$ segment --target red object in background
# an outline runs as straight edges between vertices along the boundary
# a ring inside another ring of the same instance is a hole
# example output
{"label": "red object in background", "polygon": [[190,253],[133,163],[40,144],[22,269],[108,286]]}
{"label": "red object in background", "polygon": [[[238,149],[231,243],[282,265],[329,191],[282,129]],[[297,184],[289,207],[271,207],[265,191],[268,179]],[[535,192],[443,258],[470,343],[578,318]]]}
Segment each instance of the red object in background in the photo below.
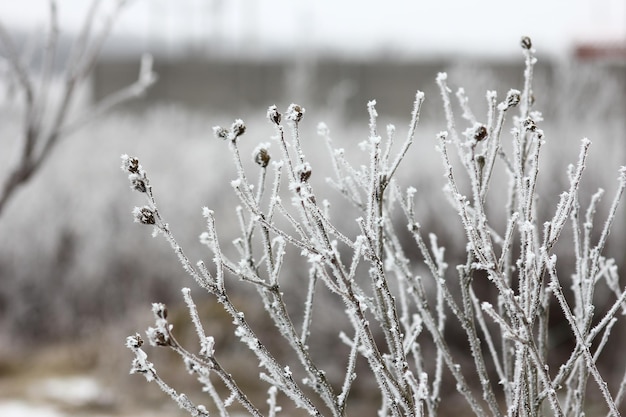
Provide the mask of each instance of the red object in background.
{"label": "red object in background", "polygon": [[583,60],[596,60],[600,59],[621,60],[626,60],[626,42],[616,42],[614,43],[579,43],[574,48],[574,54],[576,58]]}

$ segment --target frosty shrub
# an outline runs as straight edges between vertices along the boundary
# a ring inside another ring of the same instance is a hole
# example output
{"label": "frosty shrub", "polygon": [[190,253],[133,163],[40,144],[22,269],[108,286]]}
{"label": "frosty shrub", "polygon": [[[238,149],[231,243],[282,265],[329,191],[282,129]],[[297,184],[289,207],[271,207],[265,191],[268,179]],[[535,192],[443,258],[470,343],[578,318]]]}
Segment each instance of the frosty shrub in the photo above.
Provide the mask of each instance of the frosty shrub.
{"label": "frosty shrub", "polygon": [[[590,406],[614,416],[620,415],[626,381],[609,383],[597,366],[619,314],[626,312],[626,291],[620,288],[615,262],[602,254],[626,184],[626,167],[620,168],[617,189],[604,223],[596,228],[594,215],[603,190],[594,194],[586,208],[580,207],[579,190],[591,142],[583,138],[578,160],[568,168],[569,188],[562,193],[550,219],[540,224],[537,218],[539,162],[544,139],[541,114],[533,109],[532,81],[535,57],[529,38],[522,38],[525,61],[524,85],[521,91],[511,89],[499,103],[495,91],[487,92],[488,111],[484,122],[474,116],[462,89],[456,94],[468,129],[458,129],[445,72],[437,76],[448,127],[437,136],[446,184],[443,191],[459,217],[466,241],[451,243],[466,247],[466,258],[451,269],[435,234],[424,234],[413,200],[428,197],[412,187],[402,188],[393,178],[413,142],[425,94],[417,92],[406,139],[395,146],[396,129],[389,125],[384,140],[378,129],[375,102],[368,103],[370,135],[360,146],[369,155],[369,164],[354,167],[343,149],[334,149],[328,127],[320,123],[318,133],[328,146],[330,168],[312,167],[303,151],[299,126],[306,110],[293,103],[283,116],[274,105],[266,114],[275,131],[276,151],[261,143],[253,154],[258,179],[254,182],[240,155],[239,142],[247,127],[237,119],[230,128],[214,127],[214,134],[231,149],[238,175],[231,185],[241,204],[234,210],[242,235],[233,242],[239,257],[226,255],[212,209],[202,209],[208,227],[199,239],[212,253],[212,264],[191,263],[158,208],[149,177],[137,158],[124,155],[122,167],[128,174],[132,188],[146,197],[146,204],[133,210],[135,221],[152,227],[155,235],[162,235],[171,245],[184,269],[231,317],[235,335],[255,355],[261,370],[257,377],[268,385],[267,404],[254,404],[238,381],[220,363],[216,340],[205,332],[189,288],[181,290],[199,340],[199,351],[189,351],[175,338],[165,305],[154,303],[155,325],[146,331],[149,343],[178,352],[188,371],[195,376],[220,416],[246,411],[253,416],[276,416],[282,408],[298,408],[307,415],[349,416],[351,391],[357,378],[376,381],[379,416],[437,416],[447,380],[452,381],[465,404],[458,407],[476,416],[581,416]],[[347,328],[336,336],[346,347],[346,355],[311,350],[314,309],[324,308],[316,297],[322,286],[344,303]],[[230,296],[229,281],[235,279],[256,289],[268,316],[294,355],[284,360],[265,343]],[[157,383],[182,408],[195,416],[209,415],[208,407],[194,403],[190,396],[178,392],[161,377],[143,349],[143,338],[137,333],[125,342],[135,355],[131,371]],[[334,172],[328,183],[361,214],[352,220],[335,215],[329,202],[319,200],[310,181],[311,175],[323,169]],[[556,306],[575,344],[565,358],[554,358],[549,329],[551,306]],[[287,257],[299,259],[300,269],[308,271],[308,282],[300,283],[301,297],[291,300],[282,290],[285,277],[294,273],[285,266]],[[554,249],[567,226],[574,238],[569,242],[575,273],[570,276],[561,275]],[[453,349],[447,326],[453,322],[463,331],[468,350]],[[599,309],[594,292],[599,288],[612,295]],[[321,356],[334,362],[332,372],[319,366]],[[497,176],[509,179],[503,190],[494,185]],[[504,225],[491,221],[493,212],[507,219]],[[513,120],[510,134],[503,132],[507,115]],[[348,222],[356,225],[356,233],[346,231]]]}

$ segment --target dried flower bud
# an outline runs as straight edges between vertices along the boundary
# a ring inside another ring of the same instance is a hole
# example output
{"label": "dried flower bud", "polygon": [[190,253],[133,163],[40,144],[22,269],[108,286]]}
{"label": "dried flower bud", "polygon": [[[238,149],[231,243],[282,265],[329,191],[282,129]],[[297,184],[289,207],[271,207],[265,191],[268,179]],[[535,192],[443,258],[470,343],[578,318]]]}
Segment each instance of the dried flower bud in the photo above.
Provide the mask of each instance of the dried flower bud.
{"label": "dried flower bud", "polygon": [[139,192],[144,193],[147,191],[147,186],[145,181],[143,177],[136,173],[131,173],[128,178],[129,178],[130,185],[131,189],[135,190]]}
{"label": "dried flower bud", "polygon": [[507,93],[506,102],[506,109],[517,106],[521,100],[521,94],[519,90],[512,89]]}
{"label": "dried flower bud", "polygon": [[287,119],[290,120],[297,122],[300,122],[305,112],[305,109],[299,105],[293,103],[288,107],[287,112]]}
{"label": "dried flower bud", "polygon": [[135,207],[132,212],[136,222],[147,225],[154,225],[156,222],[155,211],[151,208],[147,206],[142,207]]}
{"label": "dried flower bud", "polygon": [[126,346],[130,349],[136,349],[140,348],[143,344],[144,343],[142,338],[141,337],[137,332],[136,334],[132,336],[128,336],[126,340]]}
{"label": "dried flower bud", "polygon": [[233,139],[238,137],[244,134],[246,130],[246,127],[242,119],[238,119],[234,121],[234,122],[231,126],[231,130],[233,137]]}
{"label": "dried flower bud", "polygon": [[277,105],[273,105],[268,108],[267,112],[267,116],[268,120],[276,125],[280,125],[281,119],[281,114],[277,109]]}
{"label": "dried flower bud", "polygon": [[485,156],[481,154],[480,154],[475,157],[475,161],[479,169],[481,173],[483,169],[486,161],[485,158]]}
{"label": "dried flower bud", "polygon": [[531,118],[529,117],[523,121],[523,127],[528,131],[535,132],[537,128],[535,121]]}
{"label": "dried flower bud", "polygon": [[156,346],[171,346],[171,340],[169,335],[163,327],[154,328],[150,326],[146,332],[146,333],[151,345]]}
{"label": "dried flower bud", "polygon": [[259,165],[264,168],[269,164],[270,159],[270,155],[266,148],[264,147],[259,147],[255,149],[253,157],[254,157],[254,161]]}
{"label": "dried flower bud", "polygon": [[521,44],[522,48],[526,50],[530,50],[532,48],[532,44],[531,39],[527,36],[523,36],[521,39]]}
{"label": "dried flower bud", "polygon": [[306,182],[310,177],[312,173],[311,167],[309,163],[305,162],[305,163],[301,164],[296,167],[296,173],[301,183],[302,182]]}
{"label": "dried flower bud", "polygon": [[487,137],[488,133],[487,129],[484,125],[480,124],[481,125],[475,126],[473,137],[475,141],[481,141]]}
{"label": "dried flower bud", "polygon": [[146,360],[144,352],[141,358],[137,357],[132,360],[130,374],[138,373],[143,374],[149,382],[153,380],[154,369],[152,363]]}
{"label": "dried flower bud", "polygon": [[153,303],[152,306],[152,311],[154,314],[156,318],[163,319],[167,319],[167,317],[168,313],[166,305],[162,303]]}
{"label": "dried flower bud", "polygon": [[130,157],[126,154],[125,154],[121,156],[122,162],[121,168],[123,171],[127,171],[131,173],[135,174],[139,172],[141,168],[139,161],[136,157]]}
{"label": "dried flower bud", "polygon": [[225,140],[230,138],[230,134],[229,130],[224,128],[220,126],[214,126],[213,129],[214,136],[219,139]]}

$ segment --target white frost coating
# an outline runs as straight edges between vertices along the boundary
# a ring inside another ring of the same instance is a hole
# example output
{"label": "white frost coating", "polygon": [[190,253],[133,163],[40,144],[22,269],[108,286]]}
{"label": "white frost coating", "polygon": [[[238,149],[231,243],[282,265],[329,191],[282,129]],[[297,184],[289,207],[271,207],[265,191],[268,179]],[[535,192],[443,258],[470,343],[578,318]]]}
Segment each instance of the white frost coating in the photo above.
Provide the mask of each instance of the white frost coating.
{"label": "white frost coating", "polygon": [[202,208],[202,215],[206,218],[212,218],[214,214],[213,210],[212,210],[205,206],[205,207]]}
{"label": "white frost coating", "polygon": [[213,336],[208,336],[201,340],[201,349],[200,354],[207,357],[213,357],[215,352],[214,348],[215,344],[215,341]]}
{"label": "white frost coating", "polygon": [[323,259],[324,259],[322,255],[320,254],[309,254],[307,261],[312,264],[315,265],[322,263]]}
{"label": "white frost coating", "polygon": [[205,245],[210,246],[213,244],[213,241],[210,234],[207,232],[203,232],[199,235],[199,239],[200,243]]}

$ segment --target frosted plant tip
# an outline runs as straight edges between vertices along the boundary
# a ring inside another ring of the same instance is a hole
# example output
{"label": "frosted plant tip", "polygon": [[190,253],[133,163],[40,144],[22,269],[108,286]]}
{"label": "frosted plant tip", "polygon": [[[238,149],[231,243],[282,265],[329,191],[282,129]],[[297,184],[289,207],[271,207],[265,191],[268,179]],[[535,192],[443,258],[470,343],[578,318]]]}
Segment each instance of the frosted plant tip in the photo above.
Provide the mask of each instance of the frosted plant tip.
{"label": "frosted plant tip", "polygon": [[527,132],[528,131],[535,132],[537,128],[535,121],[532,118],[528,117],[523,122],[523,126]]}
{"label": "frosted plant tip", "polygon": [[305,109],[299,105],[294,103],[293,103],[288,107],[287,112],[287,119],[296,122],[300,122],[305,112]]}
{"label": "frosted plant tip", "polygon": [[136,334],[132,336],[128,336],[126,340],[126,347],[130,349],[136,349],[140,348],[143,344],[143,340],[139,334],[140,333],[136,333]]}
{"label": "frosted plant tip", "polygon": [[267,167],[269,163],[271,158],[269,153],[267,149],[269,146],[269,144],[263,143],[256,147],[253,152],[253,158],[254,162],[263,168]]}
{"label": "frosted plant tip", "polygon": [[143,177],[138,173],[131,173],[128,178],[129,178],[130,185],[131,189],[132,189],[141,193],[146,193],[148,188],[148,187]]}
{"label": "frosted plant tip", "polygon": [[505,110],[507,110],[512,107],[516,107],[519,103],[521,99],[521,94],[519,90],[511,89],[507,94],[505,105]]}
{"label": "frosted plant tip", "polygon": [[220,126],[215,126],[212,128],[214,136],[218,139],[226,140],[230,137],[230,133],[227,129]]}
{"label": "frosted plant tip", "polygon": [[141,168],[139,161],[136,157],[131,157],[126,154],[122,154],[124,155],[121,155],[122,162],[121,169],[124,171],[131,172],[129,173],[135,174],[139,172]]}
{"label": "frosted plant tip", "polygon": [[214,213],[213,210],[209,209],[208,207],[204,206],[202,209],[202,215],[207,218],[212,217]]}
{"label": "frosted plant tip", "polygon": [[281,119],[281,114],[278,110],[276,105],[273,105],[268,108],[266,117],[267,116],[268,120],[276,125],[280,125]]}
{"label": "frosted plant tip", "polygon": [[155,211],[151,208],[147,206],[142,207],[135,207],[132,212],[134,217],[135,221],[136,222],[147,225],[156,225],[156,215]]}
{"label": "frosted plant tip", "polygon": [[246,130],[246,126],[242,119],[236,119],[231,126],[231,130],[233,137],[233,139],[238,137],[244,134]]}
{"label": "frosted plant tip", "polygon": [[480,124],[476,124],[474,127],[473,138],[477,141],[481,141],[485,139],[488,135],[488,133],[487,129],[484,125]]}
{"label": "frosted plant tip", "polygon": [[165,304],[161,303],[153,303],[152,306],[152,311],[154,314],[156,318],[166,319],[168,314],[167,308],[166,308]]}

